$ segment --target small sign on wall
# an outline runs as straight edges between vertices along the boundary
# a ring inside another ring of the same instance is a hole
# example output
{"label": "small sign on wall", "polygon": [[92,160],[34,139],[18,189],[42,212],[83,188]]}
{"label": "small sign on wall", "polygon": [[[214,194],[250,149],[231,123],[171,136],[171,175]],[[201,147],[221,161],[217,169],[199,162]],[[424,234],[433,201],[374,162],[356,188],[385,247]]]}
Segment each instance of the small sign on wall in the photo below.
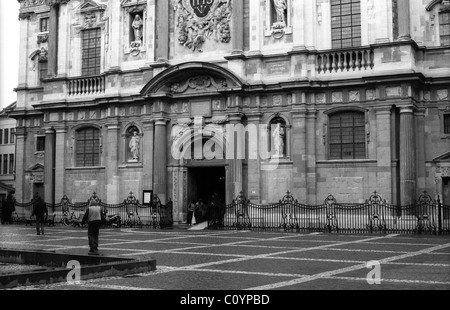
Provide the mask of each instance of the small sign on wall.
{"label": "small sign on wall", "polygon": [[153,195],[153,191],[151,190],[144,190],[143,193],[143,204],[144,206],[148,206],[151,205]]}

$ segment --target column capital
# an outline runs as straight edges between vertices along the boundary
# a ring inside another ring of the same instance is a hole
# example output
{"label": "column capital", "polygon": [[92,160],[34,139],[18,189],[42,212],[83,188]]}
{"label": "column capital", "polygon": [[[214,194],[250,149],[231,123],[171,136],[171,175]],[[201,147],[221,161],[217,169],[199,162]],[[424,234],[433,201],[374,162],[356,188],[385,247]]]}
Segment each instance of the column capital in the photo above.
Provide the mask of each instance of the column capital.
{"label": "column capital", "polygon": [[53,127],[47,126],[49,127],[43,127],[43,129],[45,132],[45,134],[55,134],[55,128]]}
{"label": "column capital", "polygon": [[243,114],[241,113],[232,113],[227,115],[230,123],[240,123],[242,120]]}
{"label": "column capital", "polygon": [[167,124],[170,120],[167,118],[161,117],[157,118],[159,117],[155,118],[154,117],[153,121],[156,127],[157,126],[166,126]]}
{"label": "column capital", "polygon": [[67,133],[68,131],[68,127],[66,126],[57,126],[59,127],[55,127],[54,129],[56,133],[56,134],[61,133]]}
{"label": "column capital", "polygon": [[302,107],[297,107],[299,108],[294,108],[291,112],[292,117],[295,118],[305,118],[308,111],[306,108]]}
{"label": "column capital", "polygon": [[389,114],[390,116],[391,112],[392,106],[388,105],[390,106],[376,106],[373,108],[377,115]]}
{"label": "column capital", "polygon": [[400,114],[410,113],[413,114],[414,112],[414,107],[412,106],[402,106],[398,107],[400,108]]}
{"label": "column capital", "polygon": [[246,114],[247,118],[249,122],[260,123],[262,119],[263,114],[261,113],[255,113],[251,114]]}

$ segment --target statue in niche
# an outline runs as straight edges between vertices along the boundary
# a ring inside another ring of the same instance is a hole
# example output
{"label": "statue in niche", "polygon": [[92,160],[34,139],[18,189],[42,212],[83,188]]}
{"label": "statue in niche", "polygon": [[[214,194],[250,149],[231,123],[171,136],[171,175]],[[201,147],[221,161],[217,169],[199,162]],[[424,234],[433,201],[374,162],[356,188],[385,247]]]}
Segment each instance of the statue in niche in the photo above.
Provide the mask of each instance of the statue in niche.
{"label": "statue in niche", "polygon": [[285,13],[287,9],[287,7],[286,0],[274,0],[274,5],[277,17],[277,23],[285,23]]}
{"label": "statue in niche", "polygon": [[136,14],[132,24],[132,26],[134,33],[134,41],[142,41],[143,34],[142,32],[143,22],[139,14]]}
{"label": "statue in niche", "polygon": [[140,157],[140,137],[137,128],[134,127],[129,130],[133,133],[129,143],[129,147],[131,155],[131,159],[130,162],[138,162]]}
{"label": "statue in niche", "polygon": [[281,125],[281,123],[277,123],[276,127],[272,134],[274,143],[275,154],[274,155],[275,158],[279,158],[284,157],[284,139],[285,133],[283,128]]}

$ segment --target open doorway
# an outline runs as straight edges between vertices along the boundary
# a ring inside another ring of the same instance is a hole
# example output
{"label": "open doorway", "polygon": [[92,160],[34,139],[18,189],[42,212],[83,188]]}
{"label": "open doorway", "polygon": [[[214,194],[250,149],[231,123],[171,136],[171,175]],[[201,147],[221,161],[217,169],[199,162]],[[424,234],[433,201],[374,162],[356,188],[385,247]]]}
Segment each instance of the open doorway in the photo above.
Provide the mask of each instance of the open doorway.
{"label": "open doorway", "polygon": [[[442,179],[443,188],[442,189],[442,203],[447,206],[450,206],[450,177],[446,177]],[[446,207],[444,210],[444,217],[445,219],[449,219],[450,217],[450,213]]]}
{"label": "open doorway", "polygon": [[225,194],[226,190],[225,175],[225,167],[204,167],[200,168],[189,168],[189,187],[188,200],[196,202],[201,200],[206,204],[208,204],[214,196],[215,201],[213,202],[216,204],[225,205]]}

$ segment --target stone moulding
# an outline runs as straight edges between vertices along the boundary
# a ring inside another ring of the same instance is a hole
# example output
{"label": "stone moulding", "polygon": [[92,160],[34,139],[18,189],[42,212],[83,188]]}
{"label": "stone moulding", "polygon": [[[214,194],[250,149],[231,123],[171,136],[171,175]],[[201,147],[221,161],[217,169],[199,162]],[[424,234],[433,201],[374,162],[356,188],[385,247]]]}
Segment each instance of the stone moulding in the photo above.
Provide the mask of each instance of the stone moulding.
{"label": "stone moulding", "polygon": [[81,281],[103,277],[118,276],[154,271],[156,270],[156,260],[144,258],[140,260],[106,256],[96,256],[82,255],[62,254],[49,251],[29,251],[9,249],[0,249],[0,262],[44,266],[43,270],[19,273],[0,274],[0,289],[12,288],[19,286],[50,284],[60,282],[66,282],[68,274],[72,269],[66,266],[71,261],[78,261],[81,266]]}

